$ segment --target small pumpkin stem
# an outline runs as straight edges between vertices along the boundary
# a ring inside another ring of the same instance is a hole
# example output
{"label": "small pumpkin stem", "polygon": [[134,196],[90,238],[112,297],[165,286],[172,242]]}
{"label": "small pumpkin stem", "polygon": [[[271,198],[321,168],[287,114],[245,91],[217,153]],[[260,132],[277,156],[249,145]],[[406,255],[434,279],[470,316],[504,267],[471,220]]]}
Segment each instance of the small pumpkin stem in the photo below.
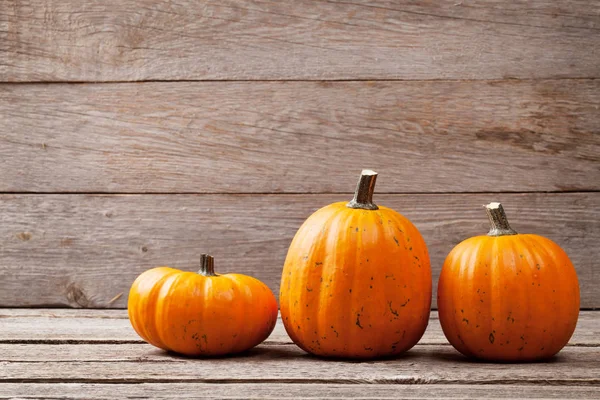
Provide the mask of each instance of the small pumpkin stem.
{"label": "small pumpkin stem", "polygon": [[497,202],[493,202],[484,206],[490,222],[490,231],[488,232],[488,236],[494,236],[515,235],[518,233],[511,228],[509,224],[505,213],[503,208],[501,204]]}
{"label": "small pumpkin stem", "polygon": [[355,209],[376,210],[380,208],[372,201],[377,175],[377,173],[371,170],[362,170],[353,199],[347,204],[347,207]]}
{"label": "small pumpkin stem", "polygon": [[200,258],[200,269],[198,273],[204,276],[214,276],[218,275],[214,272],[214,258],[211,256],[207,254],[202,254]]}

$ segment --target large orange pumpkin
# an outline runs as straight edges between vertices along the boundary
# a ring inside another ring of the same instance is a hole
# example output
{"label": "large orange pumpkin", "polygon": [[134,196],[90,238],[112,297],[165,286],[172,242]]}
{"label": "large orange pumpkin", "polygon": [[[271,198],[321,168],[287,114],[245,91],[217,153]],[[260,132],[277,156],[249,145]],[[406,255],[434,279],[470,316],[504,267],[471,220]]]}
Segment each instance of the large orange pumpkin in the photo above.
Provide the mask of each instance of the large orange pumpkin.
{"label": "large orange pumpkin", "polygon": [[146,271],[137,278],[131,287],[128,303],[129,318],[136,332],[149,343],[163,349],[191,356],[216,356],[241,352],[256,346],[267,338],[274,328],[278,313],[276,299],[268,287],[257,279],[239,274],[215,275],[213,257],[202,254],[200,272],[186,272],[167,267],[159,267]]}
{"label": "large orange pumpkin", "polygon": [[456,246],[448,256],[443,266],[438,287],[439,319],[445,335],[452,345],[464,355],[494,361],[530,361],[551,357],[564,347],[575,330],[578,317],[580,301],[578,279],[574,268],[566,253],[554,242],[541,236],[530,234],[517,234],[509,225],[500,203],[491,203],[485,207],[492,226],[488,235],[469,238]]}
{"label": "large orange pumpkin", "polygon": [[413,347],[423,335],[429,319],[432,286],[429,256],[424,240],[416,228],[408,219],[391,209],[373,204],[372,199],[376,177],[376,172],[366,170],[362,173],[353,201],[331,204],[317,211],[306,220],[293,239],[286,258],[281,282],[280,303],[281,314],[287,332],[294,342],[305,351],[321,356],[349,358],[374,358],[399,354]]}

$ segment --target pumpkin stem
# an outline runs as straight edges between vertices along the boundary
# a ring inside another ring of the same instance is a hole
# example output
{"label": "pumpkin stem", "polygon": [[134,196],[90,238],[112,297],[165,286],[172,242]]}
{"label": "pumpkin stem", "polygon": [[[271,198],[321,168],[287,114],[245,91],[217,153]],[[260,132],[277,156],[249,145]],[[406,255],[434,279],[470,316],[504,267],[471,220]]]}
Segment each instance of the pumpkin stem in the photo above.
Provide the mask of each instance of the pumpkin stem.
{"label": "pumpkin stem", "polygon": [[503,208],[501,204],[497,202],[493,202],[484,206],[490,222],[490,231],[488,232],[488,236],[494,236],[515,235],[518,233],[511,228],[509,224],[505,213]]}
{"label": "pumpkin stem", "polygon": [[200,261],[200,269],[198,273],[204,276],[214,276],[218,275],[214,272],[214,258],[211,256],[207,254],[201,254]]}
{"label": "pumpkin stem", "polygon": [[357,209],[374,210],[380,209],[377,205],[372,202],[373,195],[377,176],[377,173],[371,170],[362,170],[353,199],[346,205],[349,208]]}

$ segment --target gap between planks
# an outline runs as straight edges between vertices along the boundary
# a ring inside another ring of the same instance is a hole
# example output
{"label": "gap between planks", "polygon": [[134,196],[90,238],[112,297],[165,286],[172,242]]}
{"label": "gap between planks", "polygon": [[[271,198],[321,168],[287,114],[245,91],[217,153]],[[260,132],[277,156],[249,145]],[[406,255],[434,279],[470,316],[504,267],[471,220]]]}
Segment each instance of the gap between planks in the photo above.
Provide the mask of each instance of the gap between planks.
{"label": "gap between planks", "polygon": [[422,82],[426,83],[431,82],[448,82],[452,83],[485,82],[499,83],[500,82],[532,82],[555,81],[570,81],[593,80],[600,79],[599,77],[588,77],[583,76],[579,77],[532,78],[520,78],[488,79],[484,78],[476,79],[412,79],[378,78],[335,78],[295,79],[291,78],[283,79],[214,79],[152,79],[130,80],[104,80],[70,81],[64,80],[42,81],[33,80],[29,81],[4,81],[0,80],[0,85],[35,85],[39,84],[44,85],[93,85],[143,83],[195,83],[199,82],[212,83],[267,83],[272,82],[276,83],[287,82],[391,82]]}
{"label": "gap between planks", "polygon": [[[46,340],[42,339],[25,340],[7,339],[0,339],[0,344],[11,344],[20,345],[24,344],[39,345],[100,345],[111,344],[115,345],[130,344],[145,344],[146,342],[142,340],[92,340],[72,340],[50,339]],[[572,347],[587,347],[591,348],[596,347],[600,347],[600,344],[594,343],[569,343],[565,346]],[[271,341],[267,339],[264,344],[271,346],[295,346],[295,344],[291,342],[285,342]],[[419,346],[450,346],[450,343],[443,343],[418,343]]]}
{"label": "gap between planks", "polygon": [[347,380],[341,379],[256,379],[170,379],[153,378],[133,379],[75,379],[71,378],[39,379],[26,379],[17,378],[13,379],[0,379],[0,385],[7,383],[40,383],[93,384],[131,384],[158,383],[171,384],[175,383],[220,384],[293,384],[306,385],[313,384],[372,385],[376,384],[385,385],[446,385],[444,384],[485,386],[492,385],[533,385],[562,386],[569,385],[592,386],[600,386],[600,379],[584,379],[578,380],[560,379],[554,380],[538,379],[522,380],[518,379],[481,381],[477,382],[457,379],[449,381],[445,381],[423,378],[376,379],[371,380],[351,379]]}
{"label": "gap between planks", "polygon": [[[319,195],[341,195],[352,196],[354,192],[324,192],[316,191],[294,192],[289,191],[283,192],[196,192],[192,191],[186,192],[179,191],[171,192],[147,192],[125,191],[113,192],[115,191],[97,191],[93,192],[79,191],[62,191],[58,192],[48,191],[0,191],[0,195],[96,195],[100,196],[105,195],[193,195],[202,196],[206,195],[255,196],[276,196]],[[568,194],[591,193],[600,193],[600,190],[590,189],[565,189],[563,190],[534,190],[530,191],[524,190],[517,191],[505,190],[495,192],[491,191],[441,191],[427,192],[409,191],[405,192],[397,191],[383,191],[375,193],[378,195],[483,195],[514,194]]]}

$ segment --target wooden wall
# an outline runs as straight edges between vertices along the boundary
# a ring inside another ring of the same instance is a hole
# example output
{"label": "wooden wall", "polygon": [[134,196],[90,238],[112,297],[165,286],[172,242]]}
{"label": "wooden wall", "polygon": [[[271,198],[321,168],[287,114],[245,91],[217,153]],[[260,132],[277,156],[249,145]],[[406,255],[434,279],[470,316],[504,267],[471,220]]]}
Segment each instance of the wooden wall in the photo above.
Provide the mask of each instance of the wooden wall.
{"label": "wooden wall", "polygon": [[517,231],[546,235],[566,248],[578,270],[584,308],[600,308],[600,40],[600,0],[465,1],[297,1],[35,0],[0,0],[0,306],[124,307],[130,282],[145,269],[165,264],[194,270],[201,252],[214,253],[219,271],[237,271],[259,277],[276,292],[286,249],[297,228],[312,211],[331,202],[349,199],[361,168],[372,168],[380,172],[376,202],[395,208],[413,220],[428,242],[436,282],[445,255],[463,238],[487,232],[482,203],[502,201]]}

